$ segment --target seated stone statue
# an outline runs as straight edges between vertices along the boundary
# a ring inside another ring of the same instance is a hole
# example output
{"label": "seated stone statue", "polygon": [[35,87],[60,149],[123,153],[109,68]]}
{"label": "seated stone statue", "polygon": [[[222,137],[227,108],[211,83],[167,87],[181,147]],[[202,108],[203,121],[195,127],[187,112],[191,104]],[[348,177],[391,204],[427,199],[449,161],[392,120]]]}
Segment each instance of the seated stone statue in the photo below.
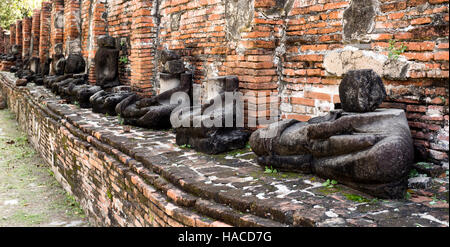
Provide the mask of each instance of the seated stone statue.
{"label": "seated stone statue", "polygon": [[[170,104],[170,100],[173,94],[179,92],[183,92],[189,95],[192,84],[192,74],[185,73],[180,75],[179,84],[172,84],[173,88],[168,87],[168,89],[153,97],[149,98],[143,98],[135,94],[128,97],[118,104],[116,108],[117,115],[119,113],[125,124],[126,124],[153,129],[166,129],[171,127],[170,118],[171,113],[179,104]],[[160,84],[164,84],[164,80],[160,80]]]}
{"label": "seated stone statue", "polygon": [[[180,109],[180,114],[176,110],[173,114],[178,116],[180,123],[188,124],[189,127],[183,126],[176,127],[176,143],[179,145],[189,145],[194,149],[201,152],[209,154],[216,154],[242,148],[246,146],[250,133],[243,128],[236,125],[236,111],[225,111],[225,109],[235,109],[236,105],[234,101],[229,102],[225,101],[225,94],[228,92],[234,93],[238,91],[239,87],[239,79],[235,76],[216,77],[209,81],[208,96],[205,104],[200,107],[191,107],[186,112],[186,109]],[[212,116],[222,122],[220,126],[205,126],[204,119],[211,119]],[[226,119],[232,119],[232,126],[226,126]],[[214,102],[222,102],[221,107],[214,108]],[[199,127],[194,123],[200,123]],[[210,112],[206,113],[207,110],[211,110]]]}
{"label": "seated stone statue", "polygon": [[68,83],[65,84],[58,87],[56,92],[62,99],[66,99],[68,103],[73,103],[71,95],[71,89],[72,91],[74,87],[80,85],[85,85],[87,81],[86,78],[85,74],[76,74],[78,75],[74,75],[73,78],[69,79]]}
{"label": "seated stone statue", "polygon": [[21,46],[19,45],[15,45],[11,46],[10,52],[7,57],[6,60],[9,61],[15,61],[19,59],[20,59],[21,56],[19,51],[21,50]]}
{"label": "seated stone statue", "polygon": [[68,85],[70,83],[74,81],[74,78],[72,77],[70,77],[68,78],[58,82],[53,83],[50,88],[52,92],[58,95],[60,94],[60,89],[62,89]]}
{"label": "seated stone statue", "polygon": [[14,62],[14,66],[11,66],[10,68],[10,72],[12,73],[16,73],[23,64],[20,51],[21,51],[21,46],[19,45],[12,45],[10,53],[7,59],[7,61]]}
{"label": "seated stone statue", "polygon": [[89,101],[91,102],[93,112],[100,113],[109,114],[107,115],[113,116],[117,115],[115,109],[118,104],[126,98],[132,95],[131,88],[127,86],[117,86],[112,89],[112,93],[109,93],[104,90],[98,92],[91,96]]}
{"label": "seated stone statue", "polygon": [[50,74],[53,75],[63,75],[64,73],[64,69],[66,60],[63,53],[63,47],[61,43],[59,43],[55,45],[55,52],[52,56],[50,70]]}
{"label": "seated stone statue", "polygon": [[105,35],[99,37],[97,42],[99,47],[96,53],[94,60],[95,64],[96,84],[104,89],[111,88],[120,85],[118,74],[119,49],[116,48],[115,39],[110,36]]}
{"label": "seated stone statue", "polygon": [[185,73],[184,65],[178,55],[169,51],[163,50],[160,57],[163,73],[159,74],[160,93],[153,97],[147,98],[143,98],[135,94],[127,98],[117,105],[116,112],[124,119],[124,123],[141,127],[155,129],[166,129],[171,127],[170,118],[171,112],[180,104],[171,104],[170,101],[174,93],[183,92],[190,95],[192,86],[192,73]]}
{"label": "seated stone statue", "polygon": [[65,59],[64,66],[64,74],[77,74],[84,73],[86,64],[83,57],[81,55],[77,54],[69,54],[69,56]]}
{"label": "seated stone statue", "polygon": [[78,86],[87,84],[88,78],[88,74],[76,74],[72,76],[74,80],[69,83],[63,87],[62,86],[59,90],[59,94],[61,97],[62,98],[67,100],[67,102],[72,103],[76,100],[71,96],[73,96],[72,92],[75,87]]}
{"label": "seated stone statue", "polygon": [[40,71],[40,59],[37,57],[32,57],[31,59],[30,57],[30,61],[29,68],[30,66],[30,71],[35,74],[39,74],[40,73],[39,69]]}
{"label": "seated stone statue", "polygon": [[53,85],[53,84],[58,83],[69,78],[72,78],[72,75],[70,74],[66,74],[68,75],[58,75],[48,76],[43,79],[43,83],[45,87],[51,89]]}
{"label": "seated stone statue", "polygon": [[255,131],[250,138],[251,149],[258,155],[257,161],[259,165],[290,171],[298,171],[306,173],[313,173],[323,178],[334,179],[339,182],[377,197],[384,198],[403,198],[407,188],[407,179],[414,156],[413,149],[413,144],[407,120],[404,111],[399,109],[376,109],[386,96],[385,90],[380,77],[371,70],[348,71],[340,85],[340,96],[343,109],[350,111],[336,110],[325,116],[314,118],[305,123],[295,120],[286,120],[275,123],[266,128]]}

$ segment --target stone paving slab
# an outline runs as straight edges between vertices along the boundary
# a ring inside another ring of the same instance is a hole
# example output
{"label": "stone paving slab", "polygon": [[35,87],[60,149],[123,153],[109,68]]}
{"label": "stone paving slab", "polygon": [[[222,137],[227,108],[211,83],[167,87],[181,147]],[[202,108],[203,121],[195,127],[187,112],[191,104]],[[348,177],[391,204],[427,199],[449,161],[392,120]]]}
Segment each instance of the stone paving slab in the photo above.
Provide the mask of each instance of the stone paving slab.
{"label": "stone paving slab", "polygon": [[408,190],[411,197],[407,200],[381,200],[338,184],[330,188],[324,185],[325,180],[312,175],[280,172],[267,174],[254,161],[255,156],[249,148],[220,155],[205,155],[176,145],[174,130],[158,131],[132,127],[130,132],[125,132],[124,126],[120,125],[118,118],[92,113],[90,109],[81,109],[74,105],[65,104],[62,100],[43,87],[30,84],[26,88],[20,89],[28,92],[31,98],[58,116],[83,132],[93,136],[102,143],[110,147],[110,152],[116,154],[120,160],[131,166],[138,164],[132,169],[139,170],[139,164],[156,174],[160,182],[168,184],[185,194],[183,198],[191,196],[192,202],[186,205],[216,218],[226,218],[228,211],[249,216],[257,216],[259,220],[266,219],[273,223],[278,222],[282,225],[301,226],[449,226],[448,197],[448,171],[446,177],[433,179],[431,187],[427,190]]}

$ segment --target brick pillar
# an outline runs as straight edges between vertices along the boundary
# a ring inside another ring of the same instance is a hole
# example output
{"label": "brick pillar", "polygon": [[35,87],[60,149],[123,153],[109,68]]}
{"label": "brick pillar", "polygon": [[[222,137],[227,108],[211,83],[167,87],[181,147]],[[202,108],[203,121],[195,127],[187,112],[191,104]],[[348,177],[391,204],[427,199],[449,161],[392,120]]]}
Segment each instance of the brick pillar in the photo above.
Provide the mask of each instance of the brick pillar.
{"label": "brick pillar", "polygon": [[31,48],[30,46],[31,52],[31,56],[34,57],[39,57],[39,49],[40,29],[40,20],[41,10],[39,9],[35,9],[33,12],[32,20],[31,39]]}
{"label": "brick pillar", "polygon": [[80,10],[81,0],[65,0],[64,3],[64,49],[66,56],[72,53],[77,54],[81,54],[81,12]]}
{"label": "brick pillar", "polygon": [[152,86],[154,83],[154,65],[153,61],[155,56],[156,48],[156,32],[155,19],[151,12],[153,3],[153,1],[134,0],[133,5],[134,8],[131,29],[132,31],[130,40],[131,44],[131,54],[129,59],[131,64],[131,78],[130,82],[133,89],[138,92],[145,95],[151,95],[152,90]]}
{"label": "brick pillar", "polygon": [[10,46],[12,46],[16,44],[16,26],[15,24],[11,24],[10,27]]}
{"label": "brick pillar", "polygon": [[52,62],[50,66],[50,75],[55,75],[54,67],[56,66],[56,62],[64,55],[63,45],[64,33],[64,0],[52,0],[51,16],[50,31],[50,57],[52,58]]}
{"label": "brick pillar", "polygon": [[98,37],[107,33],[107,25],[106,21],[103,17],[106,12],[106,1],[102,0],[86,0],[82,2],[81,13],[82,21],[82,31],[81,35],[82,45],[82,54],[87,64],[86,68],[89,75],[89,83],[94,84],[96,80],[95,75],[95,68],[93,59],[94,59],[97,48],[97,39]]}
{"label": "brick pillar", "polygon": [[40,18],[40,22],[39,43],[39,54],[40,62],[41,64],[45,62],[46,58],[50,56],[50,45],[51,47],[50,41],[51,11],[52,3],[50,2],[43,2],[41,7]]}
{"label": "brick pillar", "polygon": [[23,21],[21,20],[16,20],[16,30],[15,34],[16,34],[15,44],[19,46],[19,54],[22,54],[23,37],[22,32],[22,25]]}
{"label": "brick pillar", "polygon": [[31,40],[31,36],[32,22],[32,18],[30,17],[26,17],[23,19],[22,36],[22,57],[26,57],[32,55],[30,54]]}

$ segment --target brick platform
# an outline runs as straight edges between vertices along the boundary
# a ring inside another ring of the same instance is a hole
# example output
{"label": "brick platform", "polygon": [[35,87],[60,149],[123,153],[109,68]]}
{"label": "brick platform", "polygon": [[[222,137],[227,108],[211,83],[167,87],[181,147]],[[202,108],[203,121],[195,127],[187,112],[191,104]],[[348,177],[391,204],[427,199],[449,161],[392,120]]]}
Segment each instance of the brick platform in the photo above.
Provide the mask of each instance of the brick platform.
{"label": "brick platform", "polygon": [[67,104],[43,87],[30,84],[26,87],[18,88],[13,86],[14,77],[9,73],[1,72],[0,77],[0,87],[7,96],[9,108],[16,113],[19,124],[28,134],[30,141],[46,160],[65,189],[76,197],[94,224],[112,226],[339,226],[448,226],[449,219],[447,202],[432,200],[433,196],[444,197],[448,201],[448,177],[434,179],[431,191],[409,190],[413,197],[409,200],[377,200],[341,185],[331,188],[323,187],[323,180],[310,175],[287,173],[266,174],[254,161],[253,153],[248,149],[215,156],[204,155],[176,146],[172,131],[155,131],[132,127],[127,134],[117,118],[93,113],[88,109],[80,109],[76,106]]}
{"label": "brick platform", "polygon": [[[373,69],[382,77],[388,96],[382,107],[405,109],[414,142],[416,159],[442,165],[448,164],[449,140],[449,38],[449,25],[448,0],[382,1],[344,0],[340,1],[328,0],[235,0],[231,1],[207,0],[88,0],[47,0],[33,13],[32,30],[34,57],[39,51],[40,62],[45,62],[47,57],[53,57],[60,46],[65,55],[81,52],[86,62],[86,68],[91,84],[96,82],[93,59],[98,48],[96,43],[99,36],[107,34],[117,39],[117,45],[120,49],[119,80],[122,84],[131,86],[133,91],[146,96],[154,95],[159,89],[159,50],[169,49],[179,54],[186,66],[193,74],[194,82],[206,87],[209,79],[217,76],[236,75],[240,82],[240,91],[244,93],[275,93],[270,100],[277,99],[278,111],[277,118],[305,121],[313,117],[327,114],[339,104],[339,85],[345,72],[352,69]],[[23,54],[28,52],[29,19],[23,19],[11,24],[9,42],[3,41],[0,47],[22,44]],[[247,119],[253,119],[267,112],[262,98],[257,102],[248,102]],[[34,41],[40,47],[38,52],[34,46]],[[399,56],[392,56],[393,52],[399,52]],[[363,8],[367,13],[359,13]]]}

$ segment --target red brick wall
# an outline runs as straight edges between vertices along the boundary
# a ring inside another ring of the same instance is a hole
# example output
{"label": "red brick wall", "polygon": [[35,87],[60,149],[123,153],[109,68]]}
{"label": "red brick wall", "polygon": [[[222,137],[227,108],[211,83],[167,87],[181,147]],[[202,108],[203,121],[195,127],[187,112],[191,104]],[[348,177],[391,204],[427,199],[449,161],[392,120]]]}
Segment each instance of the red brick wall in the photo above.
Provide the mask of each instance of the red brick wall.
{"label": "red brick wall", "polygon": [[[274,93],[276,98],[278,93],[279,81],[278,66],[277,61],[280,60],[277,49],[280,45],[281,32],[284,22],[280,15],[266,16],[265,12],[272,8],[275,3],[272,1],[261,1],[255,0],[250,6],[254,10],[249,12],[252,17],[247,23],[241,21],[238,26],[233,28],[238,28],[232,36],[234,36],[230,42],[229,48],[227,52],[227,61],[225,64],[227,75],[239,75],[241,91],[244,93],[251,92],[258,96],[258,101],[250,101],[246,110],[249,118],[253,118],[263,115],[269,115],[269,103],[273,102],[273,98],[269,98],[270,93]],[[266,104],[266,111],[257,108],[261,105]],[[227,9],[232,16],[235,9]],[[263,123],[255,122],[259,125]]]}
{"label": "red brick wall", "polygon": [[22,48],[23,43],[22,26],[22,20],[17,20],[16,23],[15,28],[16,26],[15,35],[16,35],[15,40],[15,44],[18,45],[19,45],[19,54],[23,54],[22,53],[23,46]]}
{"label": "red brick wall", "polygon": [[63,19],[64,17],[64,0],[52,0],[51,16],[50,29],[50,45],[51,43],[50,54],[51,56],[55,54],[55,46],[58,44],[63,44],[64,32],[64,26],[62,25],[64,21]]}
{"label": "red brick wall", "polygon": [[70,53],[81,53],[81,41],[80,37],[81,33],[81,0],[64,0],[64,46],[63,51],[64,49],[66,56]]}
{"label": "red brick wall", "polygon": [[97,0],[86,0],[82,2],[81,8],[82,28],[81,36],[82,54],[86,61],[87,66],[86,67],[89,74],[89,80],[91,83],[95,83],[95,68],[93,60],[97,49],[97,38],[102,35],[106,34],[107,28],[107,24],[104,15],[106,12],[106,6],[105,1]]}
{"label": "red brick wall", "polygon": [[39,55],[40,61],[42,64],[45,60],[47,56],[49,56],[50,52],[51,42],[50,42],[51,10],[52,5],[51,2],[43,2],[41,6],[40,19],[39,45]]}
{"label": "red brick wall", "polygon": [[40,9],[37,9],[33,10],[32,20],[31,35],[31,45],[32,49],[31,54],[32,57],[39,57],[39,50],[40,26],[40,19],[41,11]]}
{"label": "red brick wall", "polygon": [[[417,1],[380,1],[379,10],[374,19],[374,28],[367,36],[367,40],[362,42],[344,40],[343,22],[344,10],[349,7],[350,1],[307,1],[311,4],[306,4],[302,1],[295,1],[292,10],[287,14],[285,43],[286,51],[283,58],[280,85],[280,93],[282,97],[282,112],[284,118],[294,118],[305,120],[333,109],[335,103],[339,103],[338,88],[341,76],[329,73],[324,65],[324,57],[334,50],[351,45],[357,46],[361,50],[374,52],[375,54],[388,55],[389,40],[396,39],[398,44],[404,43],[408,49],[401,55],[411,64],[408,73],[400,78],[393,79],[384,75],[384,81],[389,96],[384,106],[405,109],[416,145],[422,156],[438,160],[448,160],[448,100],[449,96],[447,79],[449,74],[448,67],[449,62],[448,41],[448,1],[439,0],[419,0]],[[370,63],[362,67],[373,68]]]}
{"label": "red brick wall", "polygon": [[31,17],[27,17],[23,19],[22,34],[22,57],[30,56],[31,36],[32,23],[32,19]]}
{"label": "red brick wall", "polygon": [[16,44],[16,37],[15,32],[16,34],[16,28],[15,24],[11,24],[10,27],[10,44],[11,46]]}

